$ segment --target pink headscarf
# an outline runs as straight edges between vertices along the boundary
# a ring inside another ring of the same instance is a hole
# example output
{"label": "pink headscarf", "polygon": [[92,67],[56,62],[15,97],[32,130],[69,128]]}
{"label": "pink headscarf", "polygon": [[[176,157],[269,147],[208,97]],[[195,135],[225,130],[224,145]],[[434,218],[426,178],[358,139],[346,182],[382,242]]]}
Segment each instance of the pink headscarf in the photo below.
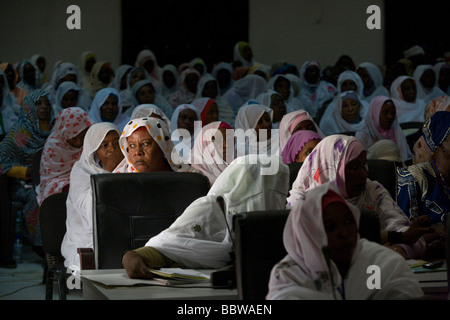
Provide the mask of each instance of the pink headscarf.
{"label": "pink headscarf", "polygon": [[298,154],[309,141],[314,140],[322,140],[322,138],[317,132],[306,130],[299,130],[292,135],[289,139],[286,145],[281,154],[284,164],[289,164],[295,162],[296,158]]}
{"label": "pink headscarf", "polygon": [[[382,136],[384,139],[388,139],[397,142],[394,128],[394,124],[388,129],[386,130],[381,127],[379,121],[381,110],[383,105],[387,100],[391,100],[392,101],[389,97],[383,96],[377,96],[372,100],[370,108],[371,108],[371,116],[373,123],[374,123],[377,130]],[[368,125],[367,120],[366,118],[366,125]],[[399,122],[394,123],[397,125],[398,123]]]}
{"label": "pink headscarf", "polygon": [[345,167],[347,163],[353,160],[360,155],[362,151],[367,151],[360,141],[353,136],[339,135],[331,135],[322,139],[312,152],[305,160],[292,187],[290,194],[287,200],[289,206],[293,206],[303,195],[309,189],[314,188],[325,183],[330,182],[334,183],[338,188],[341,195],[345,198],[347,197],[345,176]]}
{"label": "pink headscarf", "polygon": [[39,204],[49,195],[61,192],[70,182],[70,173],[73,166],[80,158],[83,148],[74,148],[66,141],[75,137],[87,128],[89,128],[94,122],[86,111],[78,107],[73,107],[64,109],[59,113],[56,119],[55,124],[50,135],[47,139],[42,154],[40,168],[40,175],[41,179],[37,195],[37,199]]}

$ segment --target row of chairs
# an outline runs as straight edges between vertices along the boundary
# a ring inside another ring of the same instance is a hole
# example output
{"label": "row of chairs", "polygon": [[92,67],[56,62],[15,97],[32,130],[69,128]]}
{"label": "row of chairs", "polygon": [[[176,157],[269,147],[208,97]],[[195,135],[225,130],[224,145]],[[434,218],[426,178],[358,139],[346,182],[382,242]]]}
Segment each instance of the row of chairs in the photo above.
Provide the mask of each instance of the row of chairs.
{"label": "row of chairs", "polygon": [[[144,245],[148,239],[166,228],[196,199],[207,194],[209,187],[209,180],[199,173],[159,173],[100,174],[91,176],[94,204],[93,220],[94,242],[94,250],[89,248],[79,248],[82,269],[113,269],[122,268],[121,257],[124,252]],[[254,293],[264,294],[264,290],[249,289],[251,293],[246,293],[245,288],[258,288],[258,283],[264,283],[264,275],[268,278],[268,267],[273,265],[285,254],[281,234],[289,210],[282,210],[275,212],[241,213],[237,215],[233,226],[236,233],[236,248],[237,283],[242,300],[252,298]],[[46,273],[47,299],[52,299],[54,282],[58,282],[60,299],[65,299],[65,270],[60,250],[61,243],[66,230],[66,205],[67,193],[53,195],[45,199],[40,209],[40,221],[43,244],[47,264]],[[387,160],[370,160],[369,165],[369,172],[385,185],[391,193],[395,194],[396,183],[395,176],[395,164]],[[377,241],[379,223],[375,216],[368,215],[366,231],[366,236]],[[298,163],[290,165],[290,185],[294,180],[302,164]],[[248,281],[246,277],[256,278],[252,286],[244,285]],[[250,267],[258,266],[258,270],[250,272]],[[260,262],[265,257],[270,258],[270,261]],[[274,234],[271,238],[266,237],[267,234]],[[365,224],[361,221],[362,229]],[[368,230],[372,231],[370,236]]]}

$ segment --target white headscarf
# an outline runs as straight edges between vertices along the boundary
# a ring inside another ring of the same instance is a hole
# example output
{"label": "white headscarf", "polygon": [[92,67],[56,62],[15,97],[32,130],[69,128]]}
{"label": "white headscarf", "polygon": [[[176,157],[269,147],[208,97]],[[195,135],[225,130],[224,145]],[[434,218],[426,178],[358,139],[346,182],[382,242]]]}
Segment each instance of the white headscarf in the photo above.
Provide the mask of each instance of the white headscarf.
{"label": "white headscarf", "polygon": [[[335,104],[331,104],[327,107],[331,112],[322,116],[319,126],[322,131],[325,135],[329,135],[341,133],[346,132],[357,132],[361,130],[365,125],[365,117],[368,110],[368,104],[361,99],[356,92],[352,91],[345,91],[338,96]],[[343,119],[342,114],[342,100],[349,94],[353,94],[354,98],[356,98],[360,104],[360,109],[359,113],[360,121],[356,123],[350,123]]]}
{"label": "white headscarf", "polygon": [[79,160],[73,166],[70,176],[70,188],[66,204],[67,208],[66,233],[63,240],[61,248],[61,252],[65,259],[64,263],[66,267],[73,266],[75,269],[80,267],[80,261],[77,252],[77,248],[93,248],[92,219],[93,206],[90,176],[94,174],[108,173],[110,172],[102,168],[96,155],[96,152],[107,135],[110,131],[114,131],[120,134],[116,125],[108,122],[103,122],[94,124],[89,128],[84,139],[83,150]]}
{"label": "white headscarf", "polygon": [[300,100],[294,96],[294,92],[295,92],[294,86],[291,81],[291,78],[285,75],[281,74],[277,74],[277,75],[271,77],[268,82],[266,88],[266,90],[271,90],[276,91],[275,88],[275,82],[281,77],[285,79],[289,82],[290,86],[290,94],[287,100],[285,100],[286,108],[287,108],[287,112],[297,111],[298,110],[303,109],[302,104]]}
{"label": "white headscarf", "polygon": [[[280,157],[276,156],[264,159],[256,154],[235,159],[219,176],[207,195],[194,201],[170,227],[148,241],[146,245],[156,248],[169,258],[189,268],[220,268],[232,261],[229,254],[232,249],[232,241],[227,225],[231,227],[234,214],[241,212],[260,210],[276,210],[283,209],[285,204],[285,195],[288,189],[289,171],[288,167],[283,164]],[[220,196],[224,198],[225,205],[225,214],[215,200]],[[270,166],[274,166],[272,174],[263,174]]]}
{"label": "white headscarf", "polygon": [[61,83],[57,90],[55,98],[55,104],[54,102],[53,107],[55,114],[57,114],[64,109],[61,105],[62,100],[65,94],[70,91],[74,91],[77,93],[78,97],[77,104],[76,106],[81,108],[86,111],[88,111],[91,105],[87,105],[81,106],[78,104],[80,93],[80,87],[74,83],[70,81],[66,81],[66,82]]}
{"label": "white headscarf", "polygon": [[[167,64],[162,68],[161,73],[161,94],[167,99],[169,99],[170,95],[176,91],[178,90],[178,81],[179,83],[178,71],[176,67],[172,64]],[[163,76],[166,71],[170,72],[173,74],[175,81],[173,87],[169,88],[166,85],[163,80]]]}
{"label": "white headscarf", "polygon": [[375,89],[371,94],[367,96],[363,95],[363,99],[368,102],[369,102],[376,96],[382,95],[387,96],[389,97],[390,95],[389,91],[384,87],[383,82],[384,82],[383,75],[379,67],[376,65],[372,63],[368,62],[363,62],[357,67],[360,68],[366,69],[366,70],[373,82]]}
{"label": "white headscarf", "polygon": [[446,95],[446,93],[441,90],[435,83],[433,88],[427,89],[423,86],[420,80],[424,72],[428,70],[432,70],[435,75],[437,80],[438,77],[433,66],[431,65],[420,65],[416,67],[416,68],[413,74],[413,78],[415,79],[417,87],[417,97],[427,103],[441,96]]}
{"label": "white headscarf", "polygon": [[118,100],[118,113],[116,117],[113,122],[115,124],[118,126],[119,130],[122,130],[125,125],[129,120],[129,117],[124,115],[122,112],[122,102],[119,93],[116,89],[112,88],[104,88],[97,92],[91,105],[89,114],[93,120],[97,123],[105,121],[101,117],[100,113],[100,109],[110,95],[114,95]]}
{"label": "white headscarf", "polygon": [[249,74],[234,82],[233,86],[224,94],[224,98],[236,114],[241,106],[245,104],[248,100],[257,98],[256,97],[260,94],[265,91],[267,83],[265,79],[258,75],[254,74]]}
{"label": "white headscarf", "polygon": [[396,106],[397,115],[397,119],[400,124],[408,122],[424,122],[425,102],[421,99],[417,97],[415,103],[406,102],[403,97],[401,85],[404,81],[408,79],[412,79],[416,84],[417,89],[418,87],[418,83],[414,78],[407,76],[400,76],[395,79],[391,85],[390,91],[392,100],[393,100]]}
{"label": "white headscarf", "polygon": [[154,68],[150,75],[150,77],[154,80],[157,87],[159,88],[161,85],[161,78],[162,74],[161,72],[161,68],[158,64],[156,57],[152,51],[147,49],[143,49],[138,55],[135,62],[135,66],[138,67],[143,67],[145,63],[149,60],[152,60],[154,63]]}
{"label": "white headscarf", "polygon": [[130,120],[138,118],[149,117],[153,114],[156,114],[160,116],[166,123],[169,127],[171,122],[162,109],[153,104],[141,104],[136,107],[133,111],[131,115]]}

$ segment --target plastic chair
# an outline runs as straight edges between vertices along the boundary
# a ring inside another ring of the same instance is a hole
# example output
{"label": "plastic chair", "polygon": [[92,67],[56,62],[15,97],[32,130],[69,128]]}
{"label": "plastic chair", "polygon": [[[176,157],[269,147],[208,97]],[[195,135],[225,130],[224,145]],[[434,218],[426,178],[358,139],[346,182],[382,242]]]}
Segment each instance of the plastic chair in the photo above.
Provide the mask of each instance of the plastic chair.
{"label": "plastic chair", "polygon": [[42,237],[42,245],[45,256],[45,272],[46,294],[46,300],[53,300],[53,288],[54,282],[58,282],[59,300],[66,300],[66,277],[65,279],[66,270],[64,266],[64,258],[61,254],[61,244],[66,231],[66,200],[69,193],[65,192],[51,195],[44,199],[40,208],[39,219]]}

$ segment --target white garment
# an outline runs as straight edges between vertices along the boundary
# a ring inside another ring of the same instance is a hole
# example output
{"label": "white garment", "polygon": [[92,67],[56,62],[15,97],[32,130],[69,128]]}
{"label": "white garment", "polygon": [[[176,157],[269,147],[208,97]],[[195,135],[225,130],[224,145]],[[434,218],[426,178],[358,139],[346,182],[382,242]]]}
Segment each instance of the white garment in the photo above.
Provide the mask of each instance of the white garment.
{"label": "white garment", "polygon": [[[285,195],[288,189],[289,173],[288,167],[282,163],[281,157],[276,156],[265,158],[253,155],[236,158],[222,173],[217,179],[208,193],[208,195],[195,200],[170,227],[148,241],[146,245],[156,248],[167,257],[189,268],[221,268],[231,261],[230,253],[232,249],[232,243],[227,225],[231,228],[234,214],[241,212],[260,210],[274,210],[283,209],[285,204]],[[220,196],[224,198],[225,206],[225,214],[215,200]],[[269,168],[274,165],[272,174],[263,174]]]}
{"label": "white garment", "polygon": [[414,103],[407,102],[404,100],[401,88],[401,84],[407,79],[411,79],[416,82],[416,88],[417,86],[417,82],[414,78],[407,76],[401,76],[397,77],[391,85],[390,91],[392,100],[396,106],[397,119],[399,124],[410,122],[424,122],[424,116],[426,104],[423,100],[417,97]]}
{"label": "white garment", "polygon": [[357,67],[360,68],[365,68],[371,78],[375,87],[375,89],[369,96],[363,95],[363,99],[369,103],[370,103],[373,98],[377,96],[383,95],[389,97],[390,95],[389,91],[384,87],[383,83],[384,81],[382,73],[379,67],[372,63],[368,62],[363,62]]}
{"label": "white garment", "polygon": [[435,74],[436,75],[434,68],[432,65],[418,65],[413,73],[413,77],[416,81],[417,89],[417,97],[425,102],[425,104],[426,104],[436,98],[446,95],[446,93],[440,89],[437,85],[430,89],[425,88],[421,83],[420,80],[424,72],[428,70],[432,70]]}
{"label": "white garment", "polygon": [[66,203],[67,210],[66,229],[66,233],[63,239],[61,247],[61,252],[65,259],[64,265],[75,270],[80,268],[80,262],[77,248],[93,248],[93,224],[92,220],[93,210],[93,201],[90,177],[92,174],[109,173],[109,171],[103,169],[96,158],[95,152],[100,146],[102,142],[110,131],[115,131],[120,134],[116,125],[107,122],[93,124],[87,131],[84,141],[83,150],[80,159],[73,166],[70,176],[70,187],[68,197]]}
{"label": "white garment", "polygon": [[113,123],[118,126],[119,130],[122,130],[129,120],[129,116],[124,115],[122,112],[122,104],[121,99],[119,93],[116,89],[112,88],[104,88],[99,90],[95,96],[90,108],[89,114],[95,123],[105,122],[101,117],[100,109],[110,95],[114,95],[118,100],[118,112],[115,119],[114,119]]}

